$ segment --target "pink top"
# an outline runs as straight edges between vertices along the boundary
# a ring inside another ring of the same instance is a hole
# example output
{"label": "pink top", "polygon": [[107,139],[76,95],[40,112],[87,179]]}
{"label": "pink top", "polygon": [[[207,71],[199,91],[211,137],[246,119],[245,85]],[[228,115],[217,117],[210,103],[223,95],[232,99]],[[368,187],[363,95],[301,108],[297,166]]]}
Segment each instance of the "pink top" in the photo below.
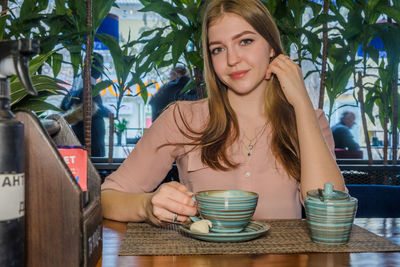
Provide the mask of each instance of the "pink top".
{"label": "pink top", "polygon": [[[239,140],[230,147],[231,158],[240,165],[235,169],[227,171],[217,171],[203,165],[200,158],[200,149],[195,150],[186,154],[183,153],[190,150],[190,146],[176,145],[165,146],[157,150],[160,145],[168,143],[180,143],[189,141],[179,130],[177,125],[184,129],[178,110],[175,106],[178,105],[184,117],[191,127],[198,130],[204,125],[208,116],[208,103],[206,99],[193,102],[185,101],[175,103],[162,113],[136,145],[132,152],[119,168],[106,179],[102,186],[102,190],[111,189],[126,192],[136,193],[151,192],[158,186],[171,168],[172,163],[176,161],[179,173],[180,182],[186,186],[193,192],[205,190],[230,189],[238,189],[256,192],[259,196],[258,205],[254,215],[254,219],[271,219],[275,218],[286,219],[301,218],[301,197],[299,183],[287,174],[281,165],[275,159],[269,147],[269,143],[271,139],[271,127],[267,126],[264,133],[258,141],[249,158],[245,155],[240,144],[243,136],[239,135]],[[333,153],[334,149],[334,142],[328,121],[321,110],[317,110],[316,115],[319,121],[320,127],[327,144]],[[239,117],[239,126],[242,119]]]}

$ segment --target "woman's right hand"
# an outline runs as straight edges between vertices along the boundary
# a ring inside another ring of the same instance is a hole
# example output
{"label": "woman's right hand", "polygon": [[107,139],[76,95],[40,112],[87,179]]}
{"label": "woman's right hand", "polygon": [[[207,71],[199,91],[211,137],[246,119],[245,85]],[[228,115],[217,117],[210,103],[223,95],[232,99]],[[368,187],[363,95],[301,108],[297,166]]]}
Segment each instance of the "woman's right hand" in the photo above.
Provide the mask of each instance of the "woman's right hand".
{"label": "woman's right hand", "polygon": [[[188,190],[186,186],[177,182],[173,181],[171,182],[162,184],[155,192],[150,195],[147,205],[146,209],[147,217],[153,224],[158,225],[165,225],[173,221],[174,217],[176,217],[176,222],[185,222],[189,220],[189,216],[195,216],[197,212],[197,208],[195,207],[195,203],[192,199],[193,193]],[[177,214],[177,217],[174,215]]]}

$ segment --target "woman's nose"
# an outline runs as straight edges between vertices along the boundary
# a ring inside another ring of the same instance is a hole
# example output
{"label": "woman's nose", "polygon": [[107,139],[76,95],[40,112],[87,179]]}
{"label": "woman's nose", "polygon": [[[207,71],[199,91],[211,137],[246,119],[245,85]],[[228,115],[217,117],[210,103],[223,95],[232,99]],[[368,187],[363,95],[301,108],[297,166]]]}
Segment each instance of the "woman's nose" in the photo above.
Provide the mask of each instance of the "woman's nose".
{"label": "woman's nose", "polygon": [[228,50],[227,55],[227,64],[230,66],[232,66],[238,63],[239,61],[240,63],[240,56],[238,52],[233,49],[229,49],[231,50]]}

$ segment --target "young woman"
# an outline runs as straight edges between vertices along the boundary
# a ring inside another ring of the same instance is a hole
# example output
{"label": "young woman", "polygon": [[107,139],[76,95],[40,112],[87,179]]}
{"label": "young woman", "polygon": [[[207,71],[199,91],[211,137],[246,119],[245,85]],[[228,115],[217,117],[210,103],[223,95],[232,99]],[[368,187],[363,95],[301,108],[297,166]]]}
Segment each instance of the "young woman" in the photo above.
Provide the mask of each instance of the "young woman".
{"label": "young woman", "polygon": [[[259,200],[254,219],[287,218],[301,218],[301,204],[308,190],[322,188],[325,182],[332,182],[336,190],[345,190],[343,179],[333,156],[333,141],[328,122],[321,111],[315,111],[307,93],[300,68],[283,53],[277,28],[265,6],[258,0],[213,0],[208,3],[203,22],[203,41],[204,70],[209,98],[194,102],[177,102],[165,110],[135,147],[133,151],[117,171],[108,177],[102,186],[102,203],[104,217],[120,221],[149,221],[158,225],[173,221],[184,222],[197,212],[191,197],[194,192],[210,189],[239,189],[258,192]],[[181,183],[173,182],[164,184],[152,192],[165,176],[176,160]]]}

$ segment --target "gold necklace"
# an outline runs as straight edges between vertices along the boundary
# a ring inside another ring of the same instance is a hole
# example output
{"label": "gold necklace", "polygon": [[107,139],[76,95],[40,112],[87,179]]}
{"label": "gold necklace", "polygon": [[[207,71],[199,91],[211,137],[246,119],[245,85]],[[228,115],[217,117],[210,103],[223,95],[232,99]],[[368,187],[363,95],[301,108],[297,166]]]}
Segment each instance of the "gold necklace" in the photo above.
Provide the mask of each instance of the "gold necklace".
{"label": "gold necklace", "polygon": [[253,139],[249,139],[246,135],[245,133],[244,136],[249,142],[249,143],[246,147],[246,145],[242,140],[243,145],[247,148],[247,155],[249,158],[252,154],[253,149],[255,148],[256,144],[261,136],[262,136],[266,128],[266,124],[267,126],[266,122],[260,131],[259,131]]}

